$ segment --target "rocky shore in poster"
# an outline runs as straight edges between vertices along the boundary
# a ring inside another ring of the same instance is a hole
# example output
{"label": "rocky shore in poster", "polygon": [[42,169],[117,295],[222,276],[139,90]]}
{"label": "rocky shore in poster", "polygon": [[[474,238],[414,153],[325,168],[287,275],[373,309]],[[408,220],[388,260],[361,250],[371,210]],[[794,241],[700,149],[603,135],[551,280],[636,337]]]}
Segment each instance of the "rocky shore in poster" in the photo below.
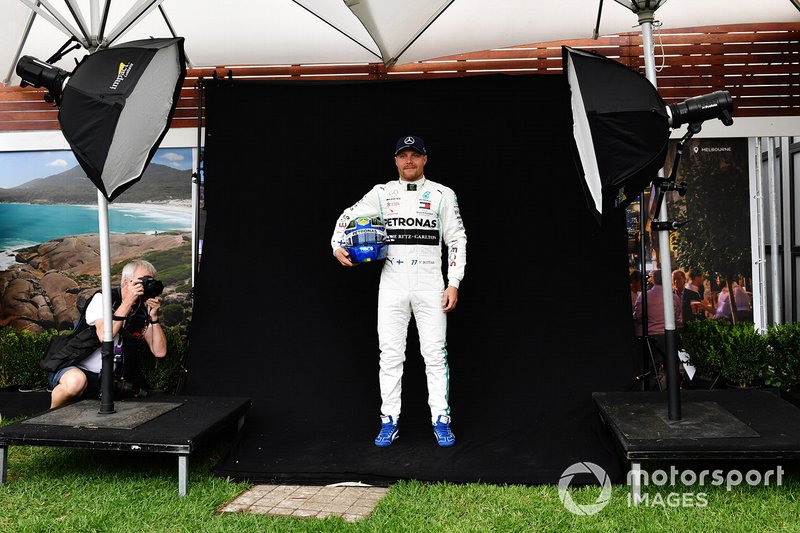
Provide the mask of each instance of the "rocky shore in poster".
{"label": "rocky shore in poster", "polygon": [[[18,330],[27,330],[35,333],[50,329],[70,329],[79,316],[77,305],[101,287],[99,240],[98,234],[83,234],[64,237],[26,248],[16,250],[16,262],[7,266],[5,271],[0,271],[0,326],[10,326]],[[110,235],[111,265],[142,257],[147,253],[167,250],[189,243],[191,239],[191,232],[170,232],[157,234],[131,233]],[[181,304],[187,295],[176,292],[174,285],[165,287],[164,296],[166,305],[168,300]],[[112,278],[112,285],[119,286],[119,275]]]}

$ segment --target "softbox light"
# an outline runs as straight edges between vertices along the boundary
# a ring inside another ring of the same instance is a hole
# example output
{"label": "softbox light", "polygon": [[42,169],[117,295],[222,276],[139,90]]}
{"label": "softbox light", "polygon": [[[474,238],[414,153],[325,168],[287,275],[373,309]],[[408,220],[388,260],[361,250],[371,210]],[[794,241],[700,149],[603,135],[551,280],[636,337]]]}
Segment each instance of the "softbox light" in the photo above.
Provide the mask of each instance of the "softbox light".
{"label": "softbox light", "polygon": [[23,80],[22,84],[48,88],[50,99],[60,106],[59,117],[62,132],[82,168],[98,190],[98,208],[101,274],[103,302],[103,329],[100,415],[114,414],[113,391],[113,346],[108,203],[140,179],[167,131],[178,101],[186,71],[183,37],[140,40],[98,50],[84,58],[71,74],[29,56],[21,58],[15,70]]}
{"label": "softbox light", "polygon": [[594,53],[562,46],[563,69],[571,91],[571,104],[573,120],[574,148],[577,152],[576,161],[590,208],[601,222],[603,213],[612,208],[623,208],[631,203],[656,176],[666,157],[670,131],[669,117],[666,105],[655,88],[644,76],[617,62]]}
{"label": "softbox light", "polygon": [[46,87],[60,107],[59,120],[62,131],[79,163],[89,178],[110,202],[140,179],[169,127],[186,73],[185,65],[184,38],[136,40],[99,50],[85,57],[70,75],[33,58],[23,57],[18,64],[17,72],[26,84]]}

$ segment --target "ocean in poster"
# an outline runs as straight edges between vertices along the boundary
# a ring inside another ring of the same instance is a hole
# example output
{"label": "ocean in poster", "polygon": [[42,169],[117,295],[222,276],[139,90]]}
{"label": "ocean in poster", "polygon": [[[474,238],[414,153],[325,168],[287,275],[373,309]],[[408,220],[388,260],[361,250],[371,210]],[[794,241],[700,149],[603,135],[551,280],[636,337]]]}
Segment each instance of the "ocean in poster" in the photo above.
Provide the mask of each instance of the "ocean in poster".
{"label": "ocean in poster", "polygon": [[[51,204],[47,205],[0,203],[0,250],[10,250],[45,242],[52,239],[70,235],[99,232],[97,207],[88,205],[71,205]],[[109,205],[109,228],[111,233],[151,232],[174,230],[190,231],[192,222],[191,208],[189,204],[126,204],[122,206]]]}

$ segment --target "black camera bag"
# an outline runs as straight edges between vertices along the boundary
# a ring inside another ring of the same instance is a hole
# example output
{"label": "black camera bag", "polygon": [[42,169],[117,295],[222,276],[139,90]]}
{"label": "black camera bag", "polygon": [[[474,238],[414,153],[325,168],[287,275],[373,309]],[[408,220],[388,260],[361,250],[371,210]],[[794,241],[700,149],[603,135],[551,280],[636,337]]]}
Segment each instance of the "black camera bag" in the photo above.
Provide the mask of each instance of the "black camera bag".
{"label": "black camera bag", "polygon": [[[101,346],[102,342],[98,339],[95,327],[86,323],[86,311],[90,301],[101,291],[96,291],[86,302],[81,311],[80,317],[71,333],[67,335],[53,335],[50,339],[43,358],[39,364],[41,368],[50,372],[56,372],[62,368],[76,364],[90,355]],[[121,303],[121,295],[119,289],[113,289],[112,294],[112,308],[116,309]]]}

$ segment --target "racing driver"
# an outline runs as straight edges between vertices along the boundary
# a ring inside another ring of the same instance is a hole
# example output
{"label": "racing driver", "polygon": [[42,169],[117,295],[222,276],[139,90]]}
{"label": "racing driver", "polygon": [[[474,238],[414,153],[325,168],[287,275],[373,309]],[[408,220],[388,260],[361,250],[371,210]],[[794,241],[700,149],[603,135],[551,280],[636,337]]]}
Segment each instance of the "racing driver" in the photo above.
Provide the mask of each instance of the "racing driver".
{"label": "racing driver", "polygon": [[[401,386],[408,324],[413,313],[419,334],[420,348],[426,367],[428,398],[434,434],[439,445],[443,447],[451,446],[456,442],[451,427],[448,387],[449,375],[446,346],[446,314],[456,308],[459,283],[463,279],[466,260],[466,236],[455,193],[449,188],[427,179],[423,172],[428,159],[424,141],[417,136],[409,135],[398,139],[394,158],[400,179],[375,186],[357,203],[344,211],[338,220],[331,241],[335,258],[345,267],[354,266],[347,251],[341,244],[344,232],[351,220],[360,217],[382,217],[391,241],[381,275],[378,304],[378,328],[380,351],[381,429],[375,440],[376,446],[389,446],[398,436],[398,422],[401,411]],[[441,261],[443,243],[448,249],[447,288],[443,282]]]}

